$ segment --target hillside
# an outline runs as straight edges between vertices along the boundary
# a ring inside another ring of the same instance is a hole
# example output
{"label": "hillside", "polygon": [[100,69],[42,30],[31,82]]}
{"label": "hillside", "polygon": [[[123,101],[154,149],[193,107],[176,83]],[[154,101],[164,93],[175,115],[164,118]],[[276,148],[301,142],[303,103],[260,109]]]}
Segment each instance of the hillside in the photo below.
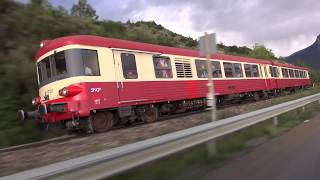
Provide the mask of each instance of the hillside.
{"label": "hillside", "polygon": [[320,70],[320,35],[318,35],[318,36],[313,44],[306,48],[294,53],[286,58],[286,61],[290,63],[296,63],[300,61],[303,61],[306,65],[310,66],[315,69]]}
{"label": "hillside", "polygon": [[[32,110],[31,99],[37,96],[38,90],[36,71],[33,58],[38,50],[40,41],[70,35],[78,35],[83,34],[104,36],[170,46],[197,49],[197,40],[174,33],[153,21],[147,22],[117,22],[109,20],[99,20],[90,5],[72,8],[79,11],[69,12],[60,6],[55,8],[46,0],[30,0],[30,3],[24,4],[17,1],[9,0],[0,0],[0,17],[1,21],[0,26],[0,95],[0,147],[28,142],[42,139],[52,135],[39,130],[42,125],[33,121],[23,122],[16,121],[16,113],[18,109]],[[240,55],[260,58],[271,59],[275,58],[272,51],[263,46],[256,46],[252,49],[246,47],[228,46],[218,43],[219,51],[229,54]]]}

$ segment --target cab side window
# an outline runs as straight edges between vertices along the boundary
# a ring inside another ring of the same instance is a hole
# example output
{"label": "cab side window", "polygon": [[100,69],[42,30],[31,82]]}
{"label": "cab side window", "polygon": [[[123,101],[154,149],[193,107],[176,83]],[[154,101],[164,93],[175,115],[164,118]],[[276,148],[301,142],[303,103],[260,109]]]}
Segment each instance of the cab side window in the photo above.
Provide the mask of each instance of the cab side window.
{"label": "cab side window", "polygon": [[55,53],[53,57],[54,57],[53,59],[55,64],[55,68],[54,69],[56,72],[56,76],[62,76],[66,74],[67,73],[67,69],[65,55],[64,51],[60,51],[62,52]]}
{"label": "cab side window", "polygon": [[84,74],[87,76],[99,76],[100,74],[98,59],[97,52],[98,51],[94,50],[82,49],[82,57],[84,65]]}
{"label": "cab side window", "polygon": [[121,64],[122,62],[123,75],[125,79],[137,79],[138,77],[137,69],[136,64],[136,62],[134,54],[125,53],[121,53]]}

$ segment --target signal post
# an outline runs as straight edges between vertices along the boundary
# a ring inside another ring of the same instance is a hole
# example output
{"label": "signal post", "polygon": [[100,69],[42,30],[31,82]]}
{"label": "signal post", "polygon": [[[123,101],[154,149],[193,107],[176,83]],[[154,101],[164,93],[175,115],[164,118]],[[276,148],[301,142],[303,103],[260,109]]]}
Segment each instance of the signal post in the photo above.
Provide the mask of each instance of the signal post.
{"label": "signal post", "polygon": [[[212,55],[217,52],[216,37],[215,33],[209,34],[206,31],[203,37],[202,35],[199,39],[199,45],[200,55],[202,56],[206,56],[206,66],[208,77],[208,81],[207,85],[208,89],[207,98],[207,106],[210,108],[211,112],[211,121],[216,121],[216,108],[215,93],[214,88],[213,77],[212,64],[210,60]],[[207,142],[207,147],[209,156],[212,156],[216,154],[216,144],[215,140],[210,140],[212,141]]]}

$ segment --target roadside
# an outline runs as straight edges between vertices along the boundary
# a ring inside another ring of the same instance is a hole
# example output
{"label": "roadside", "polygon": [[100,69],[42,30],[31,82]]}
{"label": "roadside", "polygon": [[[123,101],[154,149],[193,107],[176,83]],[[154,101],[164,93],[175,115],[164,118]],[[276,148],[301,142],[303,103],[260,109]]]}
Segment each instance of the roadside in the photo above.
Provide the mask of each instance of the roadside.
{"label": "roadside", "polygon": [[255,148],[250,152],[235,159],[221,167],[206,174],[202,179],[207,180],[215,179],[216,180],[231,180],[235,179],[258,180],[283,180],[288,179],[292,180],[311,179],[320,179],[320,173],[319,169],[320,163],[320,112],[316,112],[310,120],[303,123],[284,134],[267,142],[256,148]]}

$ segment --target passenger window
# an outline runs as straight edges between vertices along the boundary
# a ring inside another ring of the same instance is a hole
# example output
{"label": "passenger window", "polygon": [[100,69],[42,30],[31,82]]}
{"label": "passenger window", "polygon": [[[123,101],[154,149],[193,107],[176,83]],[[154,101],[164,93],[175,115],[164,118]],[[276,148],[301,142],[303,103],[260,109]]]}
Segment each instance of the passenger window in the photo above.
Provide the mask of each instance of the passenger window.
{"label": "passenger window", "polygon": [[240,63],[228,63],[224,62],[223,65],[224,65],[225,75],[227,78],[236,77],[243,77],[242,68]]}
{"label": "passenger window", "polygon": [[100,72],[98,58],[97,51],[95,50],[82,49],[82,57],[84,65],[84,75],[89,76],[100,76]]}
{"label": "passenger window", "polygon": [[258,77],[260,76],[259,72],[258,67],[257,65],[245,64],[244,63],[244,68],[246,76],[247,77]]}
{"label": "passenger window", "polygon": [[281,68],[283,77],[289,77],[288,69],[284,68]]}
{"label": "passenger window", "polygon": [[294,74],[296,78],[299,78],[299,71],[298,70],[294,70]]}
{"label": "passenger window", "polygon": [[223,63],[224,67],[225,75],[227,78],[232,78],[233,76],[232,64],[230,63]]}
{"label": "passenger window", "polygon": [[[208,78],[207,66],[206,64],[207,62],[203,60],[195,60],[196,67],[197,73],[198,78]],[[215,78],[221,78],[222,76],[220,63],[215,61],[211,61],[212,75]]]}
{"label": "passenger window", "polygon": [[252,73],[251,69],[251,65],[247,64],[244,64],[244,68],[246,76],[247,77],[252,77],[251,71]]}
{"label": "passenger window", "polygon": [[273,67],[274,77],[279,77],[279,71],[277,67]]}
{"label": "passenger window", "polygon": [[237,63],[235,63],[233,64],[234,68],[234,71],[235,77],[243,77],[242,68],[241,69],[241,64]]}
{"label": "passenger window", "polygon": [[170,59],[169,57],[155,56],[154,55],[153,59],[155,74],[156,78],[171,78],[173,77],[172,73],[172,69]]}
{"label": "passenger window", "polygon": [[289,72],[290,78],[294,78],[294,71],[291,69],[289,69]]}
{"label": "passenger window", "polygon": [[197,73],[197,77],[200,78],[208,78],[208,74],[206,66],[206,61],[200,60],[195,60],[196,67]]}
{"label": "passenger window", "polygon": [[67,72],[66,62],[65,55],[64,51],[56,53],[55,52],[54,57],[55,68],[56,74],[57,76],[66,74]]}
{"label": "passenger window", "polygon": [[271,75],[273,77],[279,77],[279,72],[277,67],[275,67],[269,66]]}
{"label": "passenger window", "polygon": [[211,62],[212,69],[213,77],[217,78],[221,78],[222,76],[220,62],[215,61],[211,61]]}
{"label": "passenger window", "polygon": [[137,79],[138,77],[137,69],[136,64],[136,62],[134,54],[122,53],[121,54],[121,64],[122,62],[123,75],[125,79]]}
{"label": "passenger window", "polygon": [[252,77],[260,77],[259,68],[258,70],[258,65],[252,65]]}

